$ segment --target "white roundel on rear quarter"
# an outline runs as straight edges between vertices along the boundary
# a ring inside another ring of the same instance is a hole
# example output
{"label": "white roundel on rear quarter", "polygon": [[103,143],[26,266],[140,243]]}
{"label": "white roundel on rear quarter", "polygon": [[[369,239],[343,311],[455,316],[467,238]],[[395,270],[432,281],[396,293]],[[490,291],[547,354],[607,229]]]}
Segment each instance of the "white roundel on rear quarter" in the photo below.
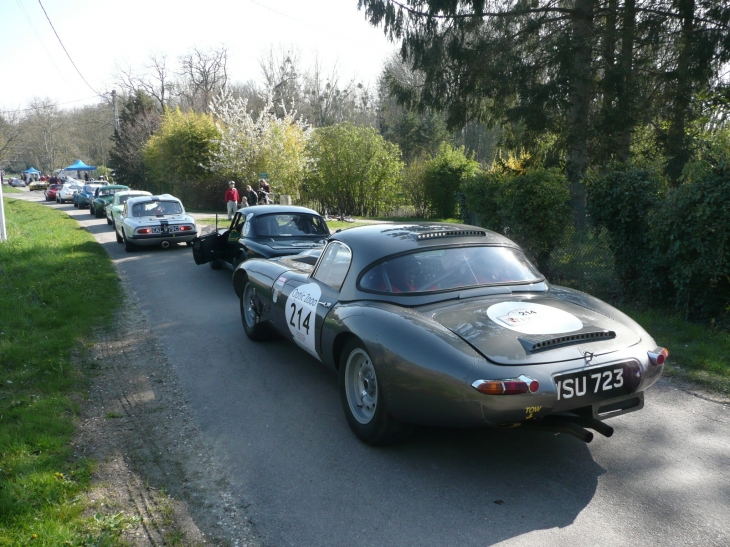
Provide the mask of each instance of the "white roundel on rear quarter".
{"label": "white roundel on rear quarter", "polygon": [[489,307],[487,311],[488,317],[500,326],[525,334],[556,334],[575,331],[583,328],[582,322],[575,316],[562,310],[540,304],[525,302],[503,302]]}
{"label": "white roundel on rear quarter", "polygon": [[321,295],[321,288],[315,283],[301,285],[293,290],[289,296],[286,305],[286,317],[289,329],[295,342],[301,347],[318,359],[320,359],[316,352],[315,341],[315,322],[318,302]]}

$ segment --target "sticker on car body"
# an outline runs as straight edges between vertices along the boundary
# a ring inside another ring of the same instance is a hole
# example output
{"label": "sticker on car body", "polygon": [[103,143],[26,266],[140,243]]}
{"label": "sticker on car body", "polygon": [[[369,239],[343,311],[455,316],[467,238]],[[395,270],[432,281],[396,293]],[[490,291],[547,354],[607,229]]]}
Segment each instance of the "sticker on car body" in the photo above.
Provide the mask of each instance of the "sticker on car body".
{"label": "sticker on car body", "polygon": [[320,359],[315,348],[315,323],[317,306],[321,295],[321,288],[315,283],[308,283],[293,289],[288,298],[285,309],[287,324],[295,342],[301,347],[318,359]]}
{"label": "sticker on car body", "polygon": [[572,314],[550,306],[528,302],[501,302],[488,308],[487,314],[490,319],[501,326],[525,334],[555,334],[580,330],[583,326],[582,322]]}

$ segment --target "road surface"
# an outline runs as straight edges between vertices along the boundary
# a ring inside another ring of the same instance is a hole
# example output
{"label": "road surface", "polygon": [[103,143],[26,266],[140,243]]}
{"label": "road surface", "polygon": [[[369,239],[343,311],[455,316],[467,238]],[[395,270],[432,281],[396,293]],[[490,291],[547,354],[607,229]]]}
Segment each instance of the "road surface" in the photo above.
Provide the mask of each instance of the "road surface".
{"label": "road surface", "polygon": [[[402,547],[541,546],[730,545],[730,406],[692,394],[663,379],[647,392],[644,410],[610,420],[617,432],[609,440],[598,435],[589,446],[570,436],[525,430],[465,430],[419,429],[411,442],[391,448],[371,448],[358,441],[350,432],[341,409],[335,374],[294,346],[281,340],[253,344],[243,333],[229,269],[217,271],[194,264],[189,247],[125,252],[104,219],[92,219],[87,210],[49,203],[77,218],[102,243],[133,290],[180,378],[188,404],[215,456],[221,461],[264,543],[275,547],[396,546]],[[39,192],[7,195],[37,201],[44,199]]]}

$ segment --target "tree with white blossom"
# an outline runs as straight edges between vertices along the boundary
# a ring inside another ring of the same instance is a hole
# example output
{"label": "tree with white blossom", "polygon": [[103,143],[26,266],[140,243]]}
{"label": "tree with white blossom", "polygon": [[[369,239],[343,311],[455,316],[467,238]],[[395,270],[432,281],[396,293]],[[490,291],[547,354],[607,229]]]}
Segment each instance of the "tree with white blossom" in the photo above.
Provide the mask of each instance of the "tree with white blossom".
{"label": "tree with white blossom", "polygon": [[267,97],[265,108],[255,117],[248,111],[246,99],[234,97],[228,89],[224,89],[211,102],[210,108],[220,132],[219,148],[211,163],[211,169],[225,177],[234,179],[242,185],[249,184],[256,188],[259,173],[268,173],[272,187],[278,194],[290,194],[295,201],[298,197],[307,161],[305,152],[306,144],[311,134],[311,128],[294,113],[285,111],[282,117],[276,116],[272,97]]}

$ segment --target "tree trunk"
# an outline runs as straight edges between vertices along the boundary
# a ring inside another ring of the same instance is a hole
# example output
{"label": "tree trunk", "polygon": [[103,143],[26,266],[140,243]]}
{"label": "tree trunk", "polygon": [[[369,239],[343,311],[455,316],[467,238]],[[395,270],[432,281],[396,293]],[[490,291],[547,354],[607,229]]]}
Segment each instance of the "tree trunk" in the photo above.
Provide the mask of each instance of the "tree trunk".
{"label": "tree trunk", "polygon": [[578,229],[584,229],[586,225],[586,217],[585,190],[582,180],[588,161],[587,139],[588,135],[588,114],[592,91],[591,80],[592,73],[591,66],[592,54],[593,20],[596,0],[576,0],[575,8],[571,16],[572,26],[572,66],[573,70],[570,87],[570,108],[568,113],[566,173],[570,182],[571,198],[575,224]]}
{"label": "tree trunk", "polygon": [[636,110],[633,77],[634,48],[636,17],[636,0],[625,0],[619,67],[619,87],[617,95],[617,111],[621,121],[622,127],[618,134],[617,153],[617,160],[624,162],[628,161],[630,156],[631,135],[636,123]]}
{"label": "tree trunk", "polygon": [[676,185],[680,177],[685,164],[689,159],[690,153],[686,135],[686,123],[689,116],[690,105],[692,96],[692,81],[690,73],[694,23],[695,0],[680,0],[678,7],[682,18],[682,33],[681,48],[677,64],[675,79],[675,93],[668,132],[666,149],[668,160],[665,171],[672,182]]}

